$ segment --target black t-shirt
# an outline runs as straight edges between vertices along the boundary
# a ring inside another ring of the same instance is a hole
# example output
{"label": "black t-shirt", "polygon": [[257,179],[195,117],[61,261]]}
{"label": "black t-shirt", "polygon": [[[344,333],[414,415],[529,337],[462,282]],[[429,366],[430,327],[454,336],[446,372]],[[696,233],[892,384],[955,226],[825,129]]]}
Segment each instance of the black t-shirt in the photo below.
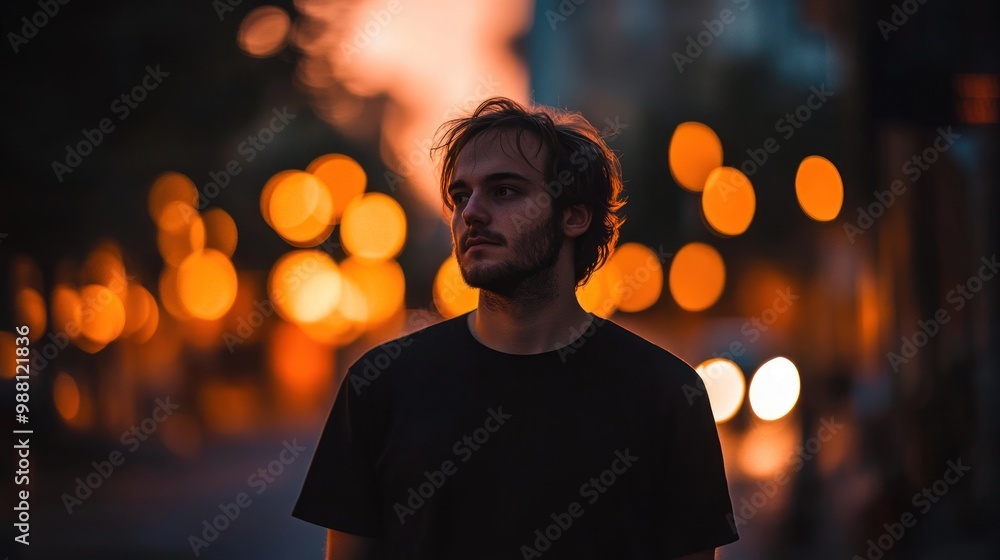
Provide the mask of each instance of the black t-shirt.
{"label": "black t-shirt", "polygon": [[720,446],[709,402],[693,369],[679,358],[610,321],[596,318],[592,326],[560,350],[530,355],[506,354],[482,345],[468,330],[468,313],[373,348],[350,367],[333,405],[293,512],[295,517],[335,530],[379,538],[378,558],[426,560],[553,559],[659,560],[721,546],[737,539]]}

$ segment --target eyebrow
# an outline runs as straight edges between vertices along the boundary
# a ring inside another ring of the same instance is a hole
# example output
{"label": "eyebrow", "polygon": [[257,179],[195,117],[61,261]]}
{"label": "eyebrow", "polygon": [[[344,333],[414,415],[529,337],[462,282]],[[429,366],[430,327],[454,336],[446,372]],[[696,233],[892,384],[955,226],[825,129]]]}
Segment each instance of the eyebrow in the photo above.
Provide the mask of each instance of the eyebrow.
{"label": "eyebrow", "polygon": [[[483,179],[483,183],[493,183],[512,180],[526,184],[530,183],[530,179],[519,173],[508,171],[501,171],[486,175]],[[449,193],[458,188],[468,187],[468,183],[463,180],[455,180],[449,185],[448,190]]]}

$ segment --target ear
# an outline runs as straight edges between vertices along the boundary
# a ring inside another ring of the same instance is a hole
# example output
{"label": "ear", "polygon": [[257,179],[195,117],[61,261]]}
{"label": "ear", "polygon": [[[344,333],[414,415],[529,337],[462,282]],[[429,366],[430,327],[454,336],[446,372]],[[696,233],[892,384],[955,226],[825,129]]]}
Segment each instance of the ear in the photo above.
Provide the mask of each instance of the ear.
{"label": "ear", "polygon": [[568,207],[563,210],[562,225],[563,232],[567,238],[576,238],[583,234],[589,229],[592,217],[592,208],[583,204],[578,204]]}

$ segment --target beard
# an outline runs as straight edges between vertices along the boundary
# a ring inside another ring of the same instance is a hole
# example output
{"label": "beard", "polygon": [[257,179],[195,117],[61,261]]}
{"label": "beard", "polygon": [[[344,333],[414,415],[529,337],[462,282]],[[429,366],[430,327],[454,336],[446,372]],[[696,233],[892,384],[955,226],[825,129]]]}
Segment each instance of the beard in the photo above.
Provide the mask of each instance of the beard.
{"label": "beard", "polygon": [[514,257],[505,261],[493,263],[478,263],[469,267],[464,261],[464,254],[459,251],[455,253],[463,279],[469,286],[509,298],[520,295],[532,299],[545,299],[555,294],[555,267],[564,239],[564,235],[560,226],[557,213],[553,212],[551,217],[529,230],[525,231],[509,242],[502,243],[512,250]]}

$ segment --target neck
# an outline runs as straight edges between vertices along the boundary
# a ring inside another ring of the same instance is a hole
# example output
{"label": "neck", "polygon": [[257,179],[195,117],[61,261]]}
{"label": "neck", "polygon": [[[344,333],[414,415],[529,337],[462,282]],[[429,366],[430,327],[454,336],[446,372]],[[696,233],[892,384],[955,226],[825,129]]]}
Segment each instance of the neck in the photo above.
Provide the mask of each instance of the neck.
{"label": "neck", "polygon": [[474,336],[483,344],[495,350],[512,354],[535,354],[555,350],[571,343],[574,332],[579,333],[589,327],[592,317],[578,303],[572,278],[559,282],[550,277],[541,285],[519,287],[510,294],[502,294],[481,290],[478,309],[469,315],[469,327]]}

